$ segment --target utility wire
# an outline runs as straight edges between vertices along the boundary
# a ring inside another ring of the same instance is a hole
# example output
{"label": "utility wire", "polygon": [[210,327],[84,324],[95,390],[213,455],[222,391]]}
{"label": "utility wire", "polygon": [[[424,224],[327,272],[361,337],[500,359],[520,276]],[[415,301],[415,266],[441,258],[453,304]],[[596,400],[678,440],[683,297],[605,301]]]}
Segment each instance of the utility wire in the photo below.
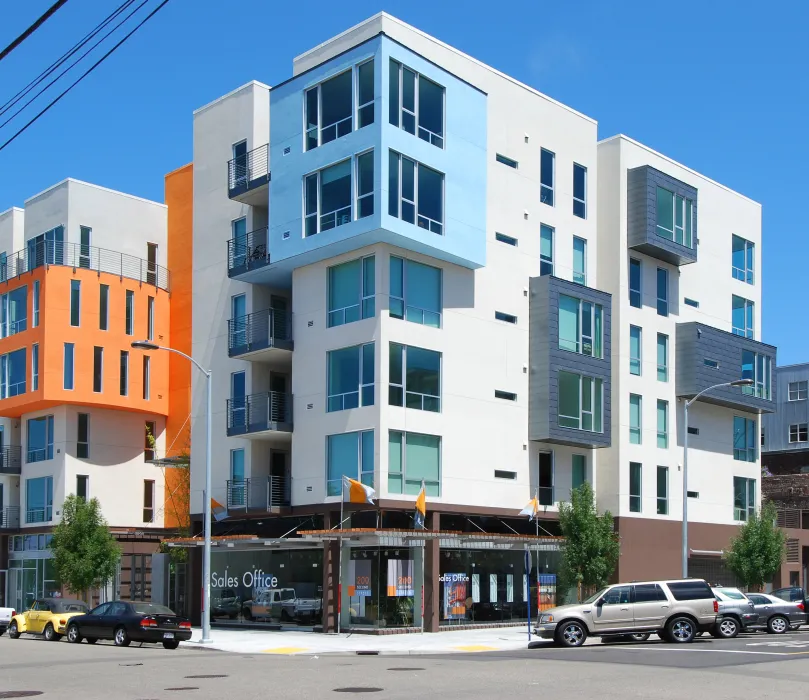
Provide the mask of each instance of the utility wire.
{"label": "utility wire", "polygon": [[159,5],[105,54],[83,74],[66,89],[55,98],[33,118],[29,121],[9,139],[0,146],[0,152],[11,143],[48,111],[86,77],[91,73],[124,43],[169,2],[169,0],[163,0]]}
{"label": "utility wire", "polygon": [[0,53],[0,60],[2,60],[39,28],[46,21],[68,1],[66,0],[57,0],[50,8]]}
{"label": "utility wire", "polygon": [[[127,0],[120,6],[81,40],[59,59],[52,64],[0,108],[0,116],[7,111],[58,68],[89,41],[118,15],[127,9],[135,0]],[[76,65],[78,61],[71,65]]]}
{"label": "utility wire", "polygon": [[[142,0],[138,6],[78,58],[74,63],[67,67],[30,99],[24,105],[8,118],[0,125],[0,129],[4,128],[45,92],[58,81],[68,72],[105,41],[123,25],[133,17],[150,0]],[[8,110],[0,110],[1,115]]]}

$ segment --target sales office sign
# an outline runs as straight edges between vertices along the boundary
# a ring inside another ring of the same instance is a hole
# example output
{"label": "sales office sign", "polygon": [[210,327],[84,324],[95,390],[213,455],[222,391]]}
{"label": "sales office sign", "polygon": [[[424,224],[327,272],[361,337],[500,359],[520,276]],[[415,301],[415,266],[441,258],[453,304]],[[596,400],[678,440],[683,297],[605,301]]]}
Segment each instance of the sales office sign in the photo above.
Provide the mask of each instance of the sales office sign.
{"label": "sales office sign", "polygon": [[244,587],[248,589],[272,589],[278,587],[278,580],[276,576],[270,574],[266,574],[260,569],[245,572],[241,578],[229,575],[229,571],[226,567],[224,574],[221,575],[214,571],[211,575],[211,587],[215,589]]}

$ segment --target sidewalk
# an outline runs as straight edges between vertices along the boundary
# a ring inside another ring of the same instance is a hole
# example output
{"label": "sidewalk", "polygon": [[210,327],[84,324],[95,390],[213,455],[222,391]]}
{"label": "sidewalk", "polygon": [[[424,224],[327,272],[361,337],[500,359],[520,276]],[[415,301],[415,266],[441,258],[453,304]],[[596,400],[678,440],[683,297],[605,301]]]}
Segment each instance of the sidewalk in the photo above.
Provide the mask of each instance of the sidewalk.
{"label": "sidewalk", "polygon": [[[355,655],[364,652],[388,655],[421,655],[505,651],[528,648],[527,626],[510,628],[443,632],[419,634],[374,635],[343,633],[338,635],[311,632],[215,629],[211,632],[212,644],[200,645],[201,631],[198,627],[193,630],[191,641],[181,643],[184,648],[204,648],[236,653],[298,655],[343,654]],[[532,634],[532,643],[539,640]]]}

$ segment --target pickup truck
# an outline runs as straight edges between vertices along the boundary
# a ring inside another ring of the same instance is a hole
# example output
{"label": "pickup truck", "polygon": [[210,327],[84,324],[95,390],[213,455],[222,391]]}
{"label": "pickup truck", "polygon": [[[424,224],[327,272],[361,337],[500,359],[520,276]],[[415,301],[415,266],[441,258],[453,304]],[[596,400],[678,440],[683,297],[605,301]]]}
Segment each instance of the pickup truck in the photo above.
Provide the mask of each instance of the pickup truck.
{"label": "pickup truck", "polygon": [[16,616],[16,611],[11,608],[0,607],[0,637],[4,634],[8,627],[10,623],[12,617]]}
{"label": "pickup truck", "polygon": [[298,598],[294,588],[281,588],[279,589],[266,589],[255,592],[254,599],[243,602],[242,614],[247,620],[272,620],[289,621],[305,619],[313,620],[320,615],[322,608],[322,599]]}

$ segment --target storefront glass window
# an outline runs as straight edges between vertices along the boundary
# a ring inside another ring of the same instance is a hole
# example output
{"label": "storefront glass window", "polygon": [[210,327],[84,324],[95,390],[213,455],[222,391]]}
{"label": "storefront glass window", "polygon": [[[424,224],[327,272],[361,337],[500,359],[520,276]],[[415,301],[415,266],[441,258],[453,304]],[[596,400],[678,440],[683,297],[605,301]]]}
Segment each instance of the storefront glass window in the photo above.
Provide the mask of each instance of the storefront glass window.
{"label": "storefront glass window", "polygon": [[348,580],[343,583],[348,589],[351,627],[374,627],[385,628],[414,626],[414,598],[415,586],[422,583],[416,581],[416,558],[421,555],[420,548],[385,548],[369,547],[352,549],[348,572]]}

